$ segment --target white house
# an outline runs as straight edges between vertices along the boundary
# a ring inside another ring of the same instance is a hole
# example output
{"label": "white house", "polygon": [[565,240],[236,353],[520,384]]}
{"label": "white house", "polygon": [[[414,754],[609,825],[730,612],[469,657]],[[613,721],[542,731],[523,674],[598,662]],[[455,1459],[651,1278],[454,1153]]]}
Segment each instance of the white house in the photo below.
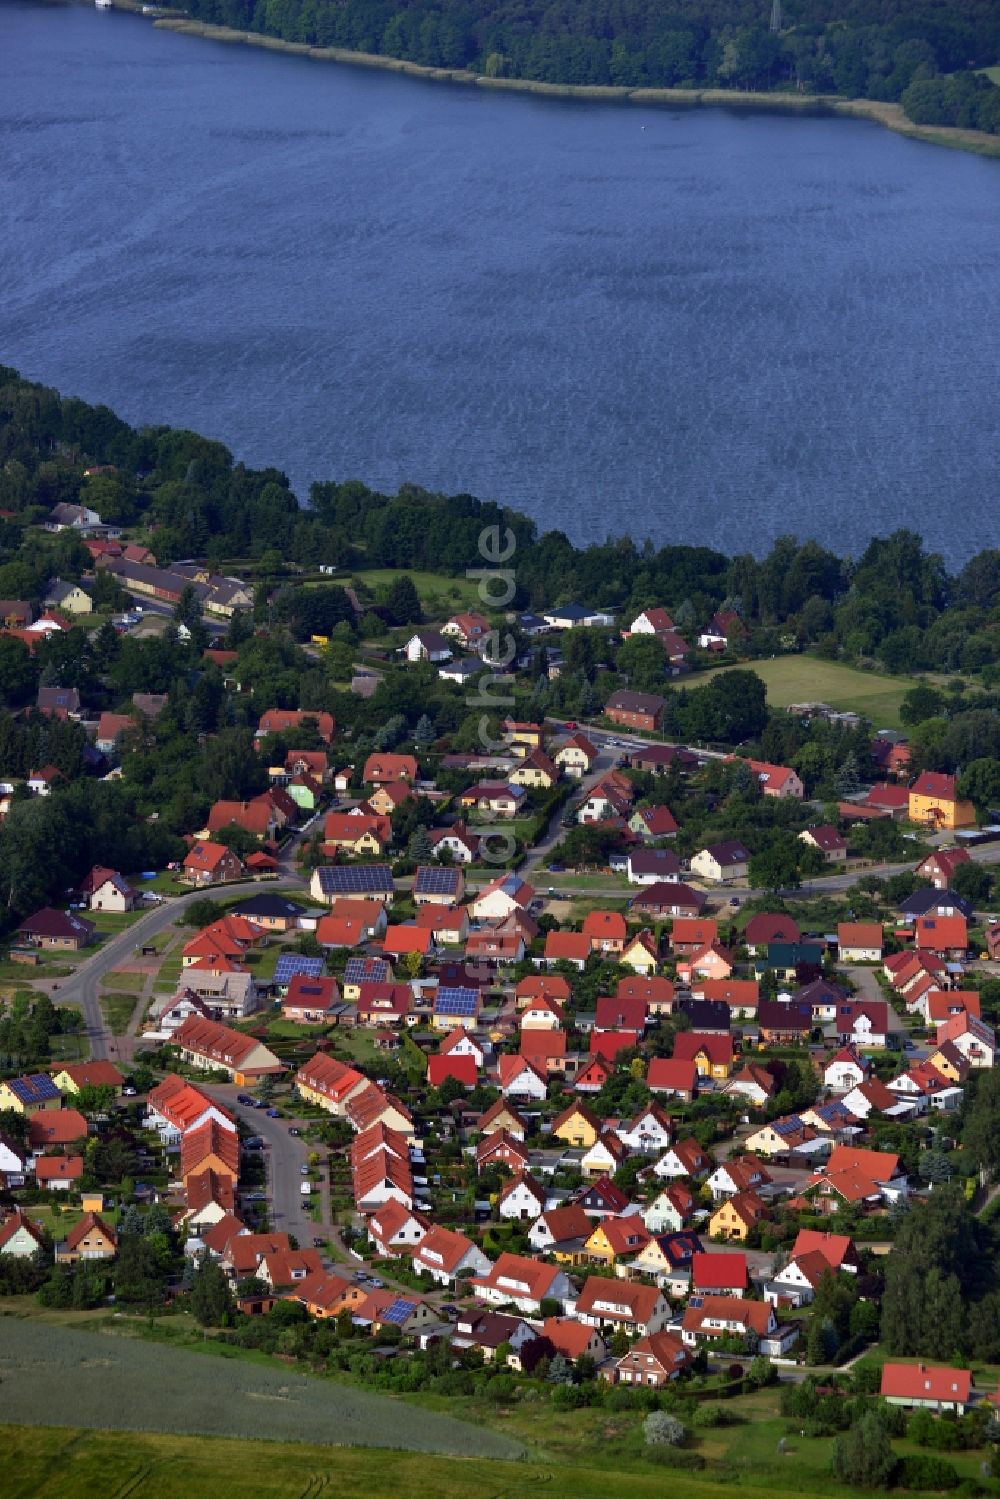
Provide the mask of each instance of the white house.
{"label": "white house", "polygon": [[643,1219],[645,1226],[650,1233],[656,1235],[680,1232],[685,1226],[685,1217],[676,1201],[671,1188],[665,1188],[643,1209]]}
{"label": "white house", "polygon": [[452,1286],[461,1272],[467,1270],[474,1275],[485,1275],[491,1269],[491,1262],[466,1235],[434,1225],[415,1248],[412,1259],[414,1269],[419,1273],[425,1273],[438,1284]]}
{"label": "white house", "polygon": [[411,662],[426,661],[439,662],[448,660],[452,654],[452,647],[444,636],[436,632],[420,631],[410,637],[403,649],[406,659]]}
{"label": "white house", "polygon": [[617,1131],[618,1137],[632,1154],[657,1155],[670,1146],[673,1136],[672,1122],[657,1105],[650,1105]]}
{"label": "white house", "polygon": [[862,1083],[868,1075],[869,1069],[862,1061],[853,1047],[848,1046],[839,1050],[824,1068],[824,1085],[833,1092],[847,1093]]}
{"label": "white house", "polygon": [[10,1190],[25,1186],[26,1161],[25,1153],[12,1140],[0,1135],[0,1183]]}
{"label": "white house", "polygon": [[545,1191],[525,1172],[504,1185],[499,1197],[498,1210],[503,1219],[530,1221],[534,1222],[545,1209],[546,1197]]}
{"label": "white house", "polygon": [[526,910],[534,897],[535,890],[515,874],[511,873],[500,877],[482,890],[472,903],[473,916],[477,921],[502,920],[518,910]]}
{"label": "white house", "polygon": [[504,1253],[486,1274],[474,1277],[470,1283],[476,1299],[491,1305],[513,1304],[524,1315],[540,1315],[542,1300],[553,1300],[564,1304],[575,1295],[574,1288],[566,1273],[560,1268],[529,1257]]}
{"label": "white house", "polygon": [[539,1070],[528,1058],[520,1056],[511,1057],[504,1055],[499,1058],[501,1091],[506,1098],[541,1101],[547,1097],[547,1080]]}

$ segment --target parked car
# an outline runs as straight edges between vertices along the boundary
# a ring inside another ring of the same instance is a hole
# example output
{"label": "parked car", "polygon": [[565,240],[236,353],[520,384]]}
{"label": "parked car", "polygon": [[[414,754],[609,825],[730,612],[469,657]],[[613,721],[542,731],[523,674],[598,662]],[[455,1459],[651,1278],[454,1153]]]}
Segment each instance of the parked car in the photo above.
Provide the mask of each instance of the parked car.
{"label": "parked car", "polygon": [[298,1127],[290,1126],[288,1132],[290,1136],[297,1137],[300,1135],[300,1131]]}
{"label": "parked car", "polygon": [[281,1117],[280,1110],[273,1107],[266,1109],[267,1117],[276,1119]]}
{"label": "parked car", "polygon": [[326,1242],[322,1237],[314,1236],[312,1242],[314,1248],[323,1248],[326,1246]]}
{"label": "parked car", "polygon": [[239,1104],[248,1106],[252,1105],[253,1101],[251,1097],[245,1094],[237,1094],[237,1101]]}
{"label": "parked car", "polygon": [[308,1175],[309,1171],[309,1166],[305,1164],[300,1166],[300,1174],[304,1176]]}
{"label": "parked car", "polygon": [[137,1089],[132,1085],[128,1084],[123,1087],[122,1093],[126,1097],[133,1097],[137,1096]]}

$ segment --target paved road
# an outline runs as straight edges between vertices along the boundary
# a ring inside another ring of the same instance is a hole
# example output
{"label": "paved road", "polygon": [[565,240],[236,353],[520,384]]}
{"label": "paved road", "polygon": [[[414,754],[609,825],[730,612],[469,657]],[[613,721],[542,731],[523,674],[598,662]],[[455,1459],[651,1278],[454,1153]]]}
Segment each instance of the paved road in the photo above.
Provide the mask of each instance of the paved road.
{"label": "paved road", "polygon": [[301,835],[295,835],[283,854],[281,871],[278,882],[242,881],[204,891],[195,889],[185,894],[169,898],[154,906],[129,927],[109,938],[94,955],[84,960],[70,977],[60,982],[53,995],[56,1002],[77,1004],[84,1014],[85,1030],[94,1059],[106,1059],[117,1044],[104,1018],[99,1001],[99,989],[106,975],[132,957],[137,949],[173,925],[187,906],[196,899],[246,895],[277,888],[302,887],[307,883],[294,869],[294,852]]}
{"label": "paved road", "polygon": [[[569,803],[565,803],[557,809],[541,837],[526,854],[519,868],[519,873],[526,878],[541,866],[568,829],[563,828],[562,821],[567,812]],[[591,790],[622,758],[620,754],[606,750],[599,753],[592,770],[578,781],[570,799],[574,807],[584,801]]]}
{"label": "paved road", "polygon": [[[266,1112],[237,1102],[237,1094],[243,1090],[234,1085],[213,1085],[205,1087],[205,1091],[244,1121],[251,1133],[258,1135],[265,1141],[268,1172],[267,1190],[271,1208],[271,1223],[274,1230],[294,1235],[302,1248],[311,1246],[313,1237],[323,1233],[323,1225],[314,1221],[306,1212],[307,1202],[300,1190],[303,1177],[300,1168],[305,1165],[311,1148],[299,1138],[290,1135],[288,1120],[268,1118]],[[313,1191],[313,1201],[318,1195],[318,1190]]]}

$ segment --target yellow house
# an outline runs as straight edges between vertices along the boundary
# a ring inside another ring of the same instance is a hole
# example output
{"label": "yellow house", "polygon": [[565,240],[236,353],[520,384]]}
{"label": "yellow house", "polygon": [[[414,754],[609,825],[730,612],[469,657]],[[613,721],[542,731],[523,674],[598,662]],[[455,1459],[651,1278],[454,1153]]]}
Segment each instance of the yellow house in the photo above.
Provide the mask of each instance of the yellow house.
{"label": "yellow house", "polygon": [[731,1035],[696,1035],[690,1032],[681,1032],[676,1036],[673,1055],[675,1059],[694,1062],[699,1076],[725,1080],[730,1076],[733,1063],[733,1043]]}
{"label": "yellow house", "polygon": [[525,752],[541,748],[543,740],[543,729],[541,725],[530,722],[521,722],[507,719],[503,725],[503,739],[510,746]]}
{"label": "yellow house", "polygon": [[92,599],[79,585],[56,580],[43,598],[43,609],[56,609],[64,613],[77,614],[84,614],[92,612],[94,607]]}
{"label": "yellow house", "polygon": [[636,1214],[626,1218],[609,1218],[600,1223],[583,1243],[584,1259],[599,1265],[614,1266],[617,1260],[634,1259],[646,1245],[650,1237],[644,1227],[641,1215]]}
{"label": "yellow house", "polygon": [[410,798],[411,794],[409,786],[397,784],[380,785],[368,798],[368,804],[376,814],[385,817],[390,817],[397,807]]}
{"label": "yellow house", "polygon": [[553,1122],[552,1135],[572,1147],[589,1149],[595,1144],[601,1132],[600,1124],[583,1104],[574,1101]]}
{"label": "yellow house", "polygon": [[928,1058],[928,1064],[953,1083],[960,1084],[963,1080],[964,1073],[967,1069],[960,1070],[953,1057],[948,1055],[943,1050],[939,1050]]}
{"label": "yellow house", "polygon": [[558,770],[547,757],[539,751],[528,754],[526,759],[509,774],[508,779],[510,783],[526,787],[548,789],[554,785],[558,779]]}
{"label": "yellow house", "polygon": [[746,1240],[752,1228],[766,1216],[766,1205],[756,1192],[744,1191],[723,1202],[709,1220],[710,1237],[739,1242]]}
{"label": "yellow house", "polygon": [[958,799],[955,776],[928,771],[924,771],[909,790],[908,817],[911,822],[942,829],[953,829],[975,826],[975,812],[972,802]]}
{"label": "yellow house", "polygon": [[53,1080],[59,1090],[64,1094],[78,1094],[81,1088],[88,1086],[111,1087],[116,1097],[121,1095],[125,1079],[114,1064],[107,1062],[68,1063],[53,1075]]}
{"label": "yellow house", "polygon": [[643,976],[650,976],[656,973],[658,963],[654,939],[647,934],[639,933],[628,942],[618,960],[620,964]]}
{"label": "yellow house", "polygon": [[8,1110],[29,1116],[44,1110],[56,1110],[62,1107],[62,1096],[54,1080],[47,1074],[32,1074],[0,1082],[0,1111]]}

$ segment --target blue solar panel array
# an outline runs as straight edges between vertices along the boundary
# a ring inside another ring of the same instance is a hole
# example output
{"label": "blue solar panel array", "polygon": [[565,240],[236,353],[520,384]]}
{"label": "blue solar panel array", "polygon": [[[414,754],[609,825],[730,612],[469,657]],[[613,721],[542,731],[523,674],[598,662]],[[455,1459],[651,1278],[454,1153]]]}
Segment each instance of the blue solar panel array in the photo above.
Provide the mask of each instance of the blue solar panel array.
{"label": "blue solar panel array", "polygon": [[357,895],[378,894],[392,892],[394,888],[391,868],[387,864],[357,865],[320,866],[317,871],[321,889],[324,894]]}
{"label": "blue solar panel array", "polygon": [[453,895],[459,887],[460,871],[449,867],[422,866],[417,869],[414,882],[414,893],[430,895]]}
{"label": "blue solar panel array", "polygon": [[390,973],[390,965],[384,959],[349,958],[345,968],[344,979],[345,984],[359,984],[363,982],[383,983],[389,981]]}
{"label": "blue solar panel array", "polygon": [[476,989],[457,987],[440,987],[435,998],[434,1007],[435,1014],[459,1017],[475,1016],[479,1001],[479,995]]}
{"label": "blue solar panel array", "polygon": [[8,1087],[23,1104],[29,1105],[61,1098],[60,1091],[48,1074],[32,1074],[9,1080]]}
{"label": "blue solar panel array", "polygon": [[324,960],[319,957],[308,957],[300,954],[289,953],[278,956],[274,974],[275,985],[287,985],[295,975],[300,974],[310,978],[319,978],[324,973]]}
{"label": "blue solar panel array", "polygon": [[414,1310],[414,1303],[403,1299],[399,1299],[393,1303],[381,1314],[379,1319],[383,1324],[387,1323],[400,1326],[404,1325]]}

